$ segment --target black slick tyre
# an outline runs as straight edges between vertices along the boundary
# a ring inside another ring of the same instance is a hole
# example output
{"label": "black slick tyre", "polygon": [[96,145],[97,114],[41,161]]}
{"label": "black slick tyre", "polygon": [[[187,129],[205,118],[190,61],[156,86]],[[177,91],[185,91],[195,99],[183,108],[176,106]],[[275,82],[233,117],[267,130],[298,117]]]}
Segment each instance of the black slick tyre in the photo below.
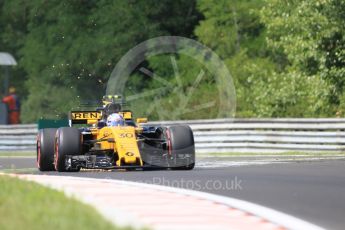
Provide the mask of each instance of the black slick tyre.
{"label": "black slick tyre", "polygon": [[81,154],[82,146],[82,136],[79,130],[75,128],[69,127],[62,127],[64,128],[59,128],[56,133],[55,140],[55,149],[54,162],[55,170],[60,172],[73,171],[78,171],[81,169],[67,170],[66,167],[66,155],[79,155]]}
{"label": "black slick tyre", "polygon": [[37,156],[37,166],[40,171],[54,171],[54,144],[55,134],[57,129],[53,128],[45,128],[47,129],[42,129],[38,131],[37,138],[36,146]]}
{"label": "black slick tyre", "polygon": [[193,133],[190,127],[186,125],[179,125],[177,126],[171,126],[166,129],[167,146],[168,154],[170,155],[169,166],[171,169],[180,170],[190,170],[194,168],[195,164],[195,149],[194,138]]}

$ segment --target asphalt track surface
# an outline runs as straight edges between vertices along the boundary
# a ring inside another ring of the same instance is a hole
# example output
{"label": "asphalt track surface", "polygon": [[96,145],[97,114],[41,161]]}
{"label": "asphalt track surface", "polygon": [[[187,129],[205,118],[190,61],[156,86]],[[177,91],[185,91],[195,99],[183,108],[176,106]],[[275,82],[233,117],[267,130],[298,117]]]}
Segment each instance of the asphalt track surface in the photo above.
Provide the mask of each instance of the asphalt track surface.
{"label": "asphalt track surface", "polygon": [[[43,173],[50,175],[63,175],[107,179],[116,179],[140,182],[192,189],[240,199],[255,203],[281,211],[328,229],[345,229],[345,159],[314,160],[269,162],[256,164],[254,159],[253,163],[243,164],[243,159],[229,158],[215,159],[207,158],[199,161],[199,165],[193,171],[173,171],[169,170],[151,171],[82,171],[78,173],[59,173],[55,172]],[[0,170],[13,169],[19,170],[36,167],[35,158],[8,158],[0,157]],[[211,162],[235,162],[235,164],[221,165]],[[41,172],[34,170],[30,173],[40,174]]]}

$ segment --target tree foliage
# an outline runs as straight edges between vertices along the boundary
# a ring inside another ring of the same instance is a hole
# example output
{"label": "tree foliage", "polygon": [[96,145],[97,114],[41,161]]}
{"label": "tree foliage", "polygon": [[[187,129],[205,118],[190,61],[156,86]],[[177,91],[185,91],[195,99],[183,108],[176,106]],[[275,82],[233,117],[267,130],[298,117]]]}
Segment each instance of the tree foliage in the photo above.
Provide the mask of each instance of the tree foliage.
{"label": "tree foliage", "polygon": [[[344,107],[343,95],[345,75],[345,28],[344,24],[345,20],[345,1],[337,0],[289,1],[284,2],[273,0],[269,0],[261,12],[261,18],[267,29],[267,45],[280,56],[287,60],[285,67],[281,74],[288,77],[290,76],[300,78],[300,83],[306,86],[299,91],[295,91],[297,95],[301,91],[306,94],[311,93],[308,89],[313,85],[315,94],[310,96],[314,99],[309,101],[315,105],[320,105],[312,110],[307,110],[311,116],[333,116]],[[302,105],[307,102],[301,101]],[[276,62],[280,60],[275,59]]]}
{"label": "tree foliage", "polygon": [[[17,87],[22,100],[22,121],[33,122],[41,117],[50,118],[61,118],[82,99],[97,99],[104,94],[107,81],[114,66],[125,53],[139,43],[153,37],[167,35],[182,36],[196,39],[216,52],[224,61],[231,72],[236,89],[237,99],[237,117],[312,117],[331,116],[345,112],[345,3],[341,0],[291,0],[287,1],[271,0],[194,0],[190,1],[176,0],[136,0],[122,1],[98,0],[50,1],[0,0],[0,50],[12,53],[18,61],[18,66],[13,69],[11,83]],[[141,65],[167,80],[174,82],[174,70],[171,65],[171,56],[151,58]],[[175,56],[183,80],[184,88],[189,90],[201,67],[189,57]],[[191,105],[195,105],[210,98],[218,97],[211,73],[206,73],[194,97],[190,99]],[[126,91],[127,95],[161,87],[151,78],[138,73],[131,76]],[[172,110],[182,97],[176,94],[165,94],[160,101],[166,108]],[[147,98],[133,104],[137,113],[142,113],[154,99]],[[203,118],[207,112],[192,112],[173,116],[177,119],[192,119],[199,116]],[[152,117],[157,119],[163,114],[153,113]],[[217,117],[217,113],[209,112],[208,116]]]}
{"label": "tree foliage", "polygon": [[288,1],[268,0],[264,1],[249,0],[232,2],[226,1],[199,1],[198,5],[205,18],[196,29],[195,32],[199,39],[220,53],[227,63],[229,68],[233,75],[237,94],[237,116],[282,117],[286,116],[303,117],[334,116],[336,112],[343,107],[344,67],[344,5],[343,1],[334,0]]}
{"label": "tree foliage", "polygon": [[[172,1],[166,0],[158,3],[152,0],[112,1],[103,0],[99,1],[46,1],[34,0],[30,2],[19,0],[2,3],[3,19],[11,23],[1,34],[1,41],[5,43],[9,50],[15,50],[22,66],[26,73],[27,80],[24,87],[28,92],[22,108],[22,120],[27,123],[41,117],[52,118],[63,116],[75,105],[79,99],[98,99],[104,94],[107,80],[117,61],[131,48],[142,41],[155,36],[174,34],[185,36],[190,36],[192,29],[200,16],[195,10],[195,1]],[[22,16],[24,11],[26,16],[13,19],[13,14]],[[13,41],[17,41],[14,45],[9,44]],[[15,37],[20,37],[19,41]]]}

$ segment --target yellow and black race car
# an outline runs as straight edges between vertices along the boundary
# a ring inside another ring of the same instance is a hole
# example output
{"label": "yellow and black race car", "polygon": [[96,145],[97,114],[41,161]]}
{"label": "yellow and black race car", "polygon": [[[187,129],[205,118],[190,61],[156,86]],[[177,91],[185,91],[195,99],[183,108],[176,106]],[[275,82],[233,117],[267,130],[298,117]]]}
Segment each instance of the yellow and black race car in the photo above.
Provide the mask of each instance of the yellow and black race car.
{"label": "yellow and black race car", "polygon": [[[37,164],[40,171],[76,172],[82,168],[89,169],[143,169],[164,168],[186,170],[190,170],[194,168],[195,160],[195,150],[193,133],[190,127],[186,125],[162,126],[157,126],[147,125],[147,118],[139,118],[134,122],[131,111],[127,110],[122,110],[123,100],[120,95],[103,96],[103,106],[93,111],[72,111],[70,114],[70,127],[52,128],[47,128],[39,130],[37,137]],[[113,126],[106,120],[113,114],[118,114],[124,119],[123,125]],[[74,127],[84,125],[84,127]]]}

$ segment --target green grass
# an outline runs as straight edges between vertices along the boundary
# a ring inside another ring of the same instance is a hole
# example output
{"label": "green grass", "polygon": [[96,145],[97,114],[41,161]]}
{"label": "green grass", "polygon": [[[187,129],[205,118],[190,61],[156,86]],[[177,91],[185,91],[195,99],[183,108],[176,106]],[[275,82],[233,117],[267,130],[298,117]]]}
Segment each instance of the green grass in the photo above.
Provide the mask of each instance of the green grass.
{"label": "green grass", "polygon": [[0,176],[0,230],[35,229],[35,230],[58,229],[71,229],[76,230],[80,229],[84,230],[105,229],[109,230],[114,229],[120,229],[107,222],[93,207],[80,203],[74,199],[65,197],[63,193],[45,187],[32,182],[23,181],[19,179],[6,176]]}
{"label": "green grass", "polygon": [[16,156],[14,157],[22,156],[27,157],[27,156],[31,157],[36,156],[36,152],[29,151],[31,152],[0,152],[0,157],[5,157]]}

